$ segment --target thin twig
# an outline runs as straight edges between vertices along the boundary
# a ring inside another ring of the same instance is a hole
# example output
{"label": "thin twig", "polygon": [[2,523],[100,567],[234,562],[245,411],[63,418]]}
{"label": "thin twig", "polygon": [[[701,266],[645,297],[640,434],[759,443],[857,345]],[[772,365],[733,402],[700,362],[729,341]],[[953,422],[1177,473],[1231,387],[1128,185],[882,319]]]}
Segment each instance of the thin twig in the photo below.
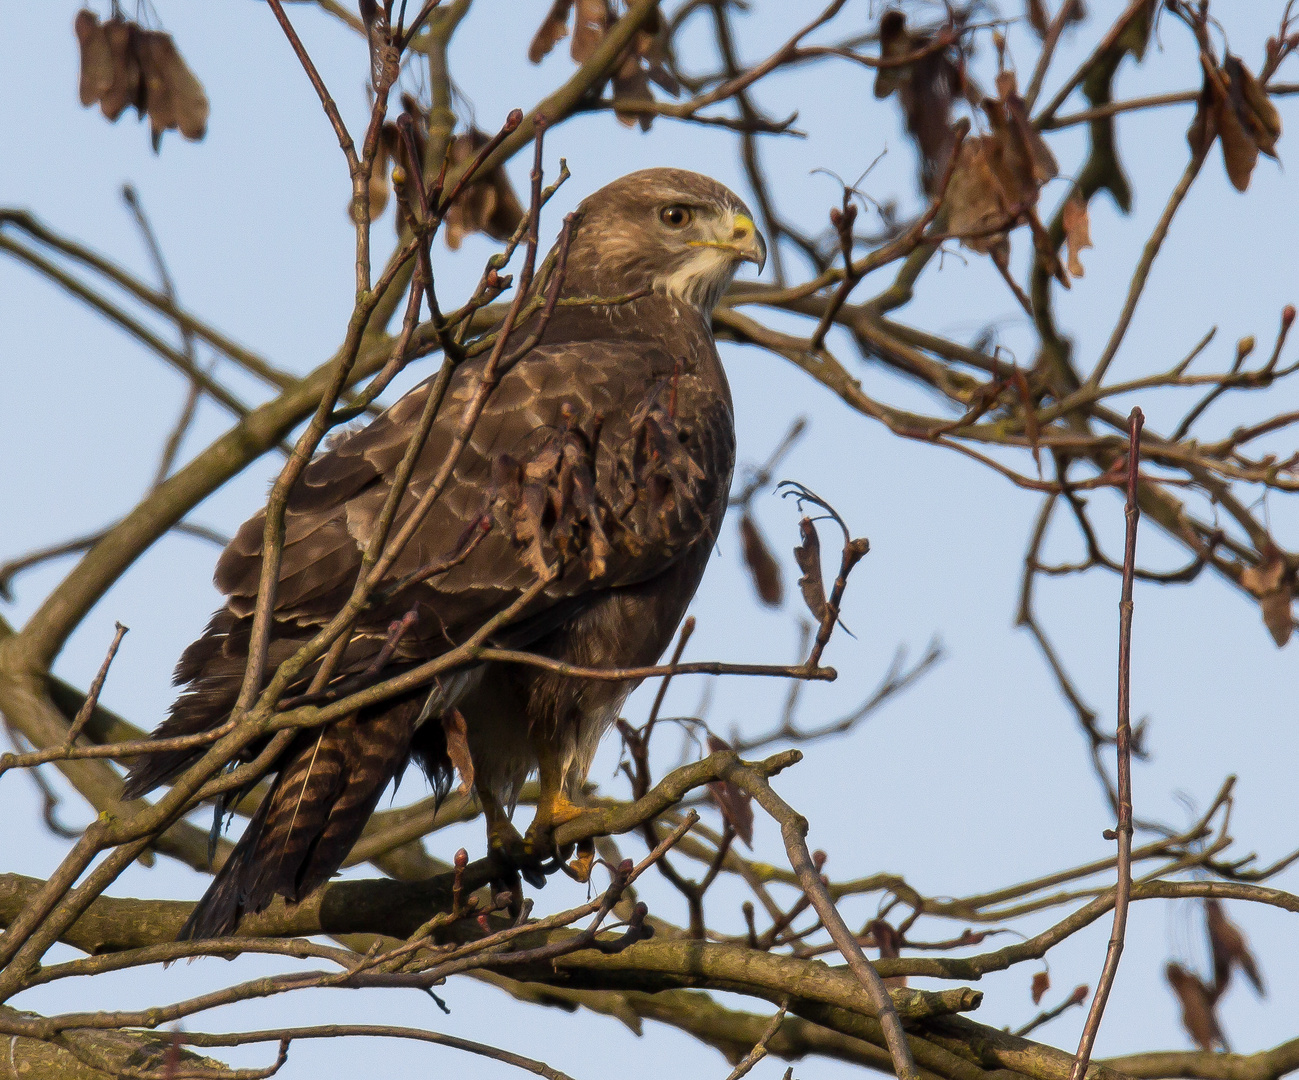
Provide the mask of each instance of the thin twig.
{"label": "thin twig", "polygon": [[753,1048],[735,1067],[725,1080],[740,1080],[750,1072],[768,1054],[767,1045],[779,1029],[784,1020],[787,1009],[786,1005],[782,1004]]}
{"label": "thin twig", "polygon": [[669,662],[668,669],[659,686],[648,717],[640,736],[642,740],[647,742],[652,732],[671,681],[678,668],[683,652],[695,629],[696,621],[695,616],[689,616],[682,624],[677,643]]}
{"label": "thin twig", "polygon": [[115,625],[115,634],[102,663],[88,690],[86,698],[69,729],[65,745],[71,747],[93,714],[109,670],[124,635],[129,628],[118,622]]}
{"label": "thin twig", "polygon": [[[159,242],[136,191],[132,185],[124,184],[121,192],[123,200],[131,211],[157,273],[162,294],[173,308],[178,306],[177,292]],[[188,392],[180,414],[164,445],[153,483],[155,487],[163,482],[171,472],[181,445],[196,412],[202,387],[196,379],[191,378]],[[179,321],[177,325],[181,337],[183,353],[194,367],[198,367],[194,330]],[[214,365],[209,365],[208,374],[212,374]]]}
{"label": "thin twig", "polygon": [[1124,945],[1127,916],[1132,886],[1131,867],[1132,815],[1130,692],[1133,595],[1137,529],[1140,515],[1137,494],[1140,454],[1140,436],[1144,418],[1140,408],[1133,408],[1129,418],[1129,449],[1124,567],[1120,605],[1117,750],[1118,814],[1117,830],[1106,835],[1118,841],[1117,885],[1115,893],[1113,926],[1102,972],[1080,1041],[1069,1080],[1082,1080],[1086,1073],[1107,1000],[1115,978]]}

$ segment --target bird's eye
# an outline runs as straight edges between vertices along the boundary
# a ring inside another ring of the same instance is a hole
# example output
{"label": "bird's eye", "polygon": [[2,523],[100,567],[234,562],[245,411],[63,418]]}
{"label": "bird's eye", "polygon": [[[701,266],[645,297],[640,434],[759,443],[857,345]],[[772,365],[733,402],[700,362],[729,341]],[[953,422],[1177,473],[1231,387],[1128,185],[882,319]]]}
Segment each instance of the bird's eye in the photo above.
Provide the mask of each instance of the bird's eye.
{"label": "bird's eye", "polygon": [[660,218],[663,223],[671,228],[682,228],[689,224],[693,215],[690,208],[682,205],[670,205],[660,210]]}

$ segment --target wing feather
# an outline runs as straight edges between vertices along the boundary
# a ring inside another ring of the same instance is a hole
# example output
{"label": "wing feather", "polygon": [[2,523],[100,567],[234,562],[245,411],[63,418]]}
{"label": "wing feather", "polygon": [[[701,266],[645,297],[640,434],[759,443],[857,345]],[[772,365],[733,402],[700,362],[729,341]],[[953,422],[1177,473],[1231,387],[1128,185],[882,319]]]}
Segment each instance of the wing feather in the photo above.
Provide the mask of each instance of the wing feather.
{"label": "wing feather", "polygon": [[[633,503],[648,460],[658,461],[672,484],[691,495],[633,508],[628,543],[612,551],[598,574],[574,561],[536,606],[535,611],[594,589],[643,580],[662,572],[695,540],[724,497],[734,450],[728,396],[720,409],[690,408],[717,400],[718,365],[710,342],[701,341],[705,355],[684,360],[647,341],[593,341],[541,346],[504,374],[482,413],[444,491],[391,572],[396,579],[451,556],[473,521],[500,505],[503,496],[493,476],[501,458],[533,463],[563,432],[598,432],[590,488],[609,507]],[[364,549],[389,490],[388,476],[400,459],[430,390],[425,382],[367,427],[345,436],[311,463],[290,499],[276,611],[286,618],[313,621],[336,609],[352,586]],[[427,639],[480,624],[532,584],[537,568],[523,541],[498,526],[463,563],[401,599],[437,611],[443,625],[420,636]],[[475,389],[482,365],[470,362],[457,371],[437,421],[414,470],[393,528],[399,528],[440,470]],[[260,566],[263,518],[259,513],[242,528],[218,564],[217,583],[230,597],[230,608],[241,616],[252,612]],[[649,440],[642,429],[654,409],[682,431],[655,432]],[[375,613],[376,624],[387,622],[397,609],[392,604]],[[690,491],[700,476],[711,478],[707,491]],[[681,411],[668,417],[670,403]]]}

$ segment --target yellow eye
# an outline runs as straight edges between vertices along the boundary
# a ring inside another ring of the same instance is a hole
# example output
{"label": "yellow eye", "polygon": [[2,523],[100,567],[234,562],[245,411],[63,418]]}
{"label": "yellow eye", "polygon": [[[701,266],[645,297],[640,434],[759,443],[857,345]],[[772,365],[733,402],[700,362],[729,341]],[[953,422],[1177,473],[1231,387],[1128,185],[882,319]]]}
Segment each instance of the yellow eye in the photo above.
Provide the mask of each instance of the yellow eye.
{"label": "yellow eye", "polygon": [[682,205],[673,205],[663,208],[660,212],[660,220],[670,228],[683,228],[691,222],[693,215],[690,208]]}

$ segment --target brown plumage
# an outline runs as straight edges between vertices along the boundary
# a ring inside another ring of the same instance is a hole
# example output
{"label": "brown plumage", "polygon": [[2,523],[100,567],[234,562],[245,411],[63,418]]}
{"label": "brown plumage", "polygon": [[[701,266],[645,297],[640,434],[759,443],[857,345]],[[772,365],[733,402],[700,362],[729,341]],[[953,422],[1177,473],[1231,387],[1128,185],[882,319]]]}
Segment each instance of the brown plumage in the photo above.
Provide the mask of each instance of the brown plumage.
{"label": "brown plumage", "polygon": [[[502,374],[442,494],[390,572],[393,583],[456,554],[479,529],[476,546],[452,568],[384,595],[361,616],[334,680],[356,680],[381,650],[391,621],[413,611],[413,624],[378,677],[388,678],[461,642],[534,583],[542,567],[557,567],[556,578],[494,641],[584,666],[631,666],[653,663],[668,644],[701,578],[723,516],[734,460],[733,406],[710,330],[710,311],[741,261],[762,262],[766,251],[742,202],[706,176],[656,168],[623,177],[583,201],[573,233],[562,297],[597,299],[644,293],[629,302],[560,305],[537,345]],[[452,779],[440,714],[455,706],[465,717],[475,778],[493,846],[516,858],[548,848],[550,829],[573,813],[567,796],[585,777],[594,749],[635,683],[570,679],[525,666],[483,664],[324,728],[304,731],[276,764],[274,784],[181,935],[204,938],[233,931],[243,911],[261,911],[276,893],[296,902],[338,870],[386,786],[414,756],[441,793]],[[342,435],[309,464],[290,498],[269,662],[271,672],[337,611],[353,587],[365,544],[430,390],[425,382],[364,429]],[[156,735],[164,737],[210,729],[227,718],[242,680],[261,564],[262,512],[244,524],[218,561],[216,583],[229,600],[182,657],[175,678],[185,689]],[[483,367],[480,357],[459,366],[398,510],[394,535],[441,466]],[[140,759],[126,786],[134,797],[172,779],[198,755],[178,751]],[[538,769],[543,795],[526,845],[507,821],[522,782]],[[291,693],[306,689],[312,666]]]}

